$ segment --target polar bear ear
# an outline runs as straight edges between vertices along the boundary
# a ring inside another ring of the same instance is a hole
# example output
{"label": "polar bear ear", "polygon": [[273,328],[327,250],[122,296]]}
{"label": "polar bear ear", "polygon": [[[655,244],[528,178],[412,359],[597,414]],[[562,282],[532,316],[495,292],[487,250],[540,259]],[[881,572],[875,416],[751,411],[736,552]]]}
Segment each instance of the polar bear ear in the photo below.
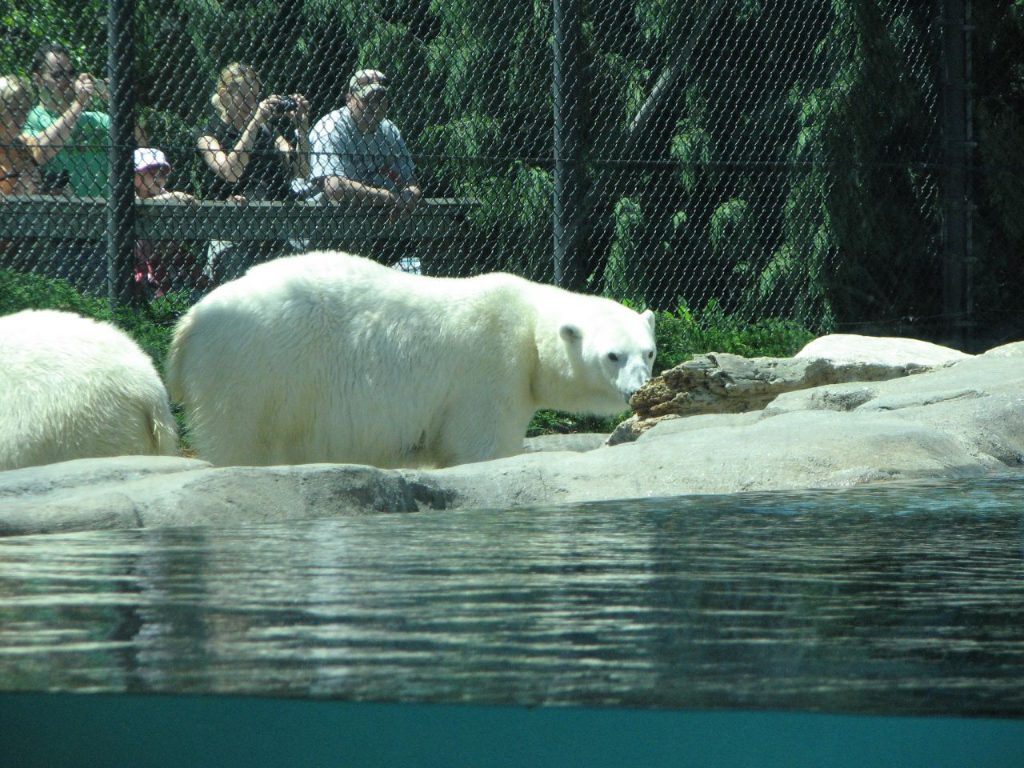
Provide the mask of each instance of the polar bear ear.
{"label": "polar bear ear", "polygon": [[563,341],[570,344],[578,342],[582,339],[582,332],[580,328],[574,324],[566,323],[561,326],[559,332]]}
{"label": "polar bear ear", "polygon": [[646,320],[652,332],[654,331],[655,327],[655,314],[649,309],[641,313],[641,317]]}

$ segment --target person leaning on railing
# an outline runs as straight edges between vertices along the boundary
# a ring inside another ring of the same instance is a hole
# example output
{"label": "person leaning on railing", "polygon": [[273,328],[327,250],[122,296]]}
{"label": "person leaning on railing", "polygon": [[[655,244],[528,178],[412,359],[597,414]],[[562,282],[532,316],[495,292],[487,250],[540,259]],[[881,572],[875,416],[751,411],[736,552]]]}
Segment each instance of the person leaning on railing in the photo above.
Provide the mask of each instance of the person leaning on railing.
{"label": "person leaning on railing", "polygon": [[[37,50],[31,64],[31,74],[38,102],[28,113],[23,130],[24,135],[31,137],[29,144],[42,175],[39,193],[86,197],[105,197],[109,173],[109,117],[105,112],[86,109],[95,98],[105,100],[107,96],[105,82],[87,73],[81,73],[74,67],[69,52],[60,44],[46,43]],[[48,240],[35,265],[55,276],[73,281],[80,289],[98,293],[107,290],[106,245],[102,240],[70,239]]]}
{"label": "person leaning on railing", "polygon": [[393,218],[414,208],[421,198],[421,192],[416,180],[413,160],[397,126],[388,119],[389,95],[386,76],[380,70],[364,69],[355,73],[350,80],[345,107],[332,111],[318,120],[310,132],[311,156],[310,180],[318,189],[315,199],[331,201],[352,200],[388,207]]}
{"label": "person leaning on railing", "polygon": [[[282,201],[290,199],[292,179],[304,179],[309,173],[308,103],[302,94],[261,96],[262,86],[257,72],[249,65],[234,62],[221,71],[211,102],[215,113],[197,133],[197,146],[205,168],[201,181],[202,197],[207,200],[222,200],[243,203],[249,201]],[[241,274],[251,265],[287,252],[287,244],[280,240],[237,242],[211,241],[209,256],[213,279],[218,283]],[[282,122],[287,125],[288,138],[279,129]]]}
{"label": "person leaning on railing", "polygon": [[[209,286],[196,252],[197,244],[168,240],[136,240],[134,253],[133,291],[138,299],[158,298],[173,290],[187,290],[197,296]],[[133,154],[135,196],[137,200],[192,204],[198,204],[198,198],[186,192],[168,190],[166,186],[172,169],[164,153],[159,148],[137,148]]]}

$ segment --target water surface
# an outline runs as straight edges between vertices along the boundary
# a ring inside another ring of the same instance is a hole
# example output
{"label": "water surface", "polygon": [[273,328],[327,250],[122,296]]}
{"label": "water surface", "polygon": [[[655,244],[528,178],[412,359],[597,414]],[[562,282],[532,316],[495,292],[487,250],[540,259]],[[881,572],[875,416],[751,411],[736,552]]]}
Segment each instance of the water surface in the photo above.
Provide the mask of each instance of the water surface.
{"label": "water surface", "polygon": [[383,514],[236,529],[164,529],[17,537],[0,541],[0,691],[259,695],[363,702],[750,710],[1020,718],[1024,712],[1024,479],[1017,475],[945,485],[892,485],[831,492],[735,495],[520,510]]}

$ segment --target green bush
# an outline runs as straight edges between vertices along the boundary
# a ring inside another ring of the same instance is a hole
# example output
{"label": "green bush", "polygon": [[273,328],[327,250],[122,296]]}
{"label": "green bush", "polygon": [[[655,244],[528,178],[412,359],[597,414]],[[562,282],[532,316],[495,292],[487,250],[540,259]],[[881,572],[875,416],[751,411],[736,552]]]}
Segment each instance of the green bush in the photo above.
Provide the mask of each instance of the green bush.
{"label": "green bush", "polygon": [[749,357],[767,356],[772,357],[790,357],[814,338],[814,334],[794,321],[770,318],[747,323],[725,313],[716,302],[712,301],[702,311],[694,312],[681,302],[674,312],[657,311],[656,334],[658,353],[655,369],[656,375],[697,355],[710,352],[724,352]]}
{"label": "green bush", "polygon": [[60,309],[99,319],[110,320],[109,302],[102,298],[83,295],[67,281],[9,270],[0,270],[0,314],[10,314],[26,309]]}
{"label": "green bush", "polygon": [[68,311],[103,321],[112,322],[126,331],[153,360],[160,370],[171,339],[174,322],[189,307],[187,294],[171,294],[139,307],[120,307],[112,311],[108,299],[83,294],[67,281],[8,270],[0,270],[0,314],[8,314],[27,309],[51,309]]}

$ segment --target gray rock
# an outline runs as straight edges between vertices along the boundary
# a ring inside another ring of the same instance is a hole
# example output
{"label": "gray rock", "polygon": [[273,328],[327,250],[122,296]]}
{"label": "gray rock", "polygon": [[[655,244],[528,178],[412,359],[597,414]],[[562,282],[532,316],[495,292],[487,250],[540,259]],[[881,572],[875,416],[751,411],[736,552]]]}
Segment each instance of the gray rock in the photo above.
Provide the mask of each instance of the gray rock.
{"label": "gray rock", "polygon": [[[698,356],[662,373],[634,395],[630,402],[636,413],[619,425],[608,439],[608,446],[636,440],[647,430],[668,419],[711,413],[739,413],[760,410],[784,393],[838,383],[882,381],[923,372],[971,357],[956,350],[913,339],[869,337],[837,333],[814,340],[792,358],[748,358],[726,353],[711,353]],[[851,390],[845,397],[856,397],[856,390]]]}
{"label": "gray rock", "polygon": [[109,459],[87,459],[0,473],[0,535],[21,535],[41,532],[112,528],[209,525],[228,526],[379,512],[412,512],[425,507],[443,509],[450,505],[450,494],[428,478],[407,478],[401,473],[354,465],[306,465],[290,467],[213,467],[206,462],[173,458],[132,456]]}
{"label": "gray rock", "polygon": [[985,356],[992,357],[1024,357],[1024,341],[1020,342],[1014,342],[1002,345],[991,349],[984,353]]}
{"label": "gray rock", "polygon": [[590,433],[571,433],[569,434],[552,434],[529,438],[524,441],[523,452],[528,453],[552,451],[561,451],[584,452],[603,446],[608,438],[608,434]]}
{"label": "gray rock", "polygon": [[600,436],[562,441],[538,440],[530,448],[544,448],[506,459],[439,470],[385,470],[349,465],[214,468],[200,461],[163,457],[132,457],[84,460],[0,473],[0,533],[7,535],[114,527],[192,525],[233,526],[303,518],[430,509],[503,508],[541,504],[759,490],[842,487],[876,481],[957,478],[1024,469],[1024,346],[1011,345],[934,370],[885,381],[830,384],[782,394],[763,409],[745,413],[698,415],[659,422],[635,442],[590,451]]}
{"label": "gray rock", "polygon": [[882,365],[887,366],[915,365],[925,367],[934,367],[966,359],[969,355],[958,350],[913,338],[868,336],[852,334],[830,334],[812,340],[793,357],[797,359],[825,359],[836,363]]}
{"label": "gray rock", "polygon": [[828,359],[766,358],[749,358],[723,353],[713,353],[699,356],[665,372],[634,395],[632,404],[639,419],[669,415],[686,416],[704,413],[736,413],[761,409],[782,393],[842,382],[887,380],[925,371],[930,368],[916,363],[890,364],[833,361]]}

